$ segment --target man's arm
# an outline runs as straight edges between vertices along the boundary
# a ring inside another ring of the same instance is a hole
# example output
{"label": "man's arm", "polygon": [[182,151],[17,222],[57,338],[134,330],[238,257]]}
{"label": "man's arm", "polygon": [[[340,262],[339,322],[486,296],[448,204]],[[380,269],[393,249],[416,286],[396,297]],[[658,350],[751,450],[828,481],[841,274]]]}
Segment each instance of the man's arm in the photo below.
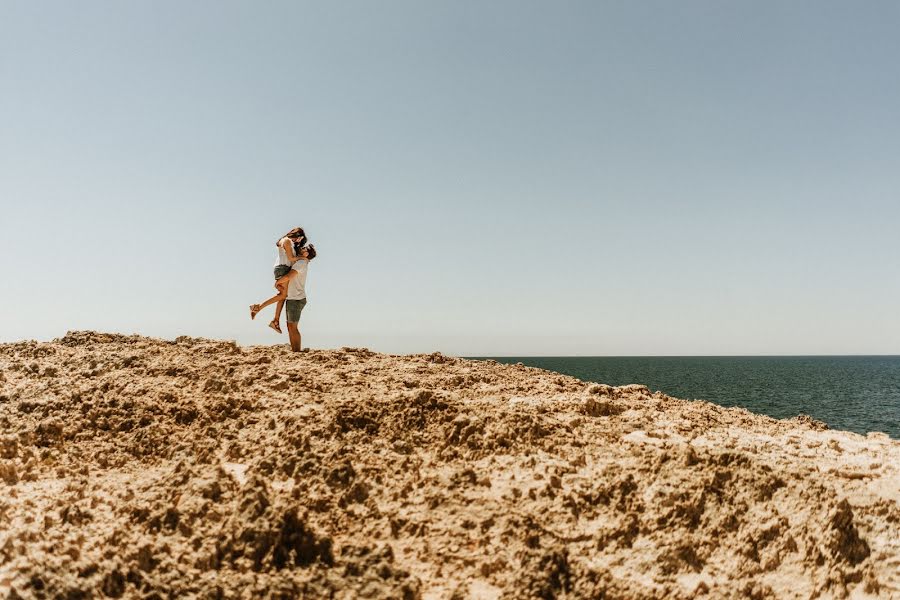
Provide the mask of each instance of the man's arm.
{"label": "man's arm", "polygon": [[279,289],[288,285],[291,279],[297,275],[297,270],[291,269],[287,274],[276,280],[275,287]]}
{"label": "man's arm", "polygon": [[301,257],[293,264],[290,271],[285,275],[276,281],[275,288],[282,289],[280,286],[287,286],[291,279],[297,276],[299,270],[306,270],[309,260]]}

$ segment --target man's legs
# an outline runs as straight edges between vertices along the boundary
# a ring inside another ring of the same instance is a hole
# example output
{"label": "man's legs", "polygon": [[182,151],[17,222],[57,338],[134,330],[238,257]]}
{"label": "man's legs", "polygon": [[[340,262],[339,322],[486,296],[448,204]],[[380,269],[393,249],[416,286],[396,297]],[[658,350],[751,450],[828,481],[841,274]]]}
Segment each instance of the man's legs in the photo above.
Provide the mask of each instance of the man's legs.
{"label": "man's legs", "polygon": [[298,322],[287,322],[287,327],[290,340],[291,348],[293,352],[301,352],[301,335],[299,331]]}
{"label": "man's legs", "polygon": [[299,322],[301,313],[306,303],[305,299],[299,300],[287,300],[285,304],[286,311],[286,319],[291,347],[293,352],[301,352],[301,335],[299,331]]}

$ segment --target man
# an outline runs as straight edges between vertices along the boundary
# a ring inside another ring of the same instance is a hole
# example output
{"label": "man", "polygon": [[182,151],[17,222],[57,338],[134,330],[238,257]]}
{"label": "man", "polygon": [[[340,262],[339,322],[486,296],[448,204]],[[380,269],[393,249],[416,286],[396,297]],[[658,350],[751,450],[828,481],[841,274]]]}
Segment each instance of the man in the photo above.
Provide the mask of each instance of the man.
{"label": "man", "polygon": [[299,250],[299,258],[292,266],[290,272],[278,280],[276,286],[287,285],[287,291],[285,307],[287,326],[292,352],[301,352],[301,335],[299,329],[299,322],[301,313],[307,302],[305,287],[309,262],[316,257],[316,250],[312,244]]}

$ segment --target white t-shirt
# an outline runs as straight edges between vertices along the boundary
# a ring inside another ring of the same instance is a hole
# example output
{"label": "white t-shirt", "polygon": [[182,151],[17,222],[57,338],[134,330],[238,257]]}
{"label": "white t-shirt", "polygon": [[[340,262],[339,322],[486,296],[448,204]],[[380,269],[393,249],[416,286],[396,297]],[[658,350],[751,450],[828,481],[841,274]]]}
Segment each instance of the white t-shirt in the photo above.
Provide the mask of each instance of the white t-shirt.
{"label": "white t-shirt", "polygon": [[309,260],[307,259],[299,259],[293,264],[292,269],[298,272],[290,281],[287,291],[287,300],[300,300],[306,298],[305,285]]}
{"label": "white t-shirt", "polygon": [[278,254],[277,254],[275,266],[283,265],[290,266],[291,263],[287,256],[286,252],[282,245],[285,238],[282,238],[279,242],[277,246]]}

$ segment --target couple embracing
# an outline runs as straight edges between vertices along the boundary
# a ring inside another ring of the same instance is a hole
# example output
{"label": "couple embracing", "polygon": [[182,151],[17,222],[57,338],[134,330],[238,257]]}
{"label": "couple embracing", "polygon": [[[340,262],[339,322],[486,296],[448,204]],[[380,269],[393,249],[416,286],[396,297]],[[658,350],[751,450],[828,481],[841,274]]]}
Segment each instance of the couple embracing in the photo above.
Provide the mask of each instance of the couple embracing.
{"label": "couple embracing", "polygon": [[268,324],[275,332],[281,333],[280,320],[282,309],[286,309],[286,322],[292,351],[297,352],[301,351],[301,335],[299,329],[300,315],[307,302],[305,288],[309,262],[316,257],[315,247],[311,244],[307,245],[308,239],[302,227],[296,227],[280,238],[276,243],[278,249],[276,263],[274,269],[276,295],[259,304],[250,305],[250,315],[253,320],[258,312],[270,304],[276,304],[275,318]]}

